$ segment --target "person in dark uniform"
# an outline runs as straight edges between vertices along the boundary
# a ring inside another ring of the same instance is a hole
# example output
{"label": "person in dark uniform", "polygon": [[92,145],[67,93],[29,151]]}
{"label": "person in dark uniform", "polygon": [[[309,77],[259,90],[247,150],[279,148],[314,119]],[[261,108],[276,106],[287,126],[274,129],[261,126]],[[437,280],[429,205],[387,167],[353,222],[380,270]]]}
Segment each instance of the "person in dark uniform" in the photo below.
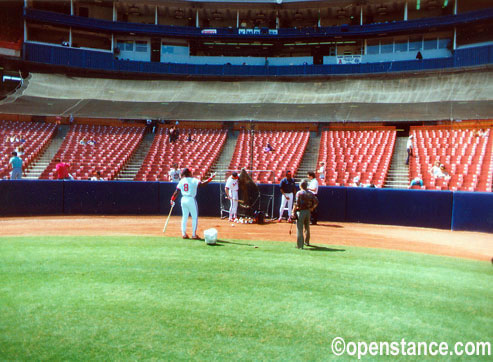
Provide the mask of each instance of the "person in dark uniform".
{"label": "person in dark uniform", "polygon": [[281,180],[280,185],[280,191],[282,195],[281,203],[279,211],[279,217],[278,222],[281,222],[285,207],[287,202],[288,206],[288,222],[292,222],[292,213],[293,203],[294,197],[296,193],[296,187],[294,179],[292,177],[291,171],[287,170],[286,173],[286,177]]}
{"label": "person in dark uniform", "polygon": [[300,190],[296,194],[295,202],[293,208],[293,213],[296,217],[297,221],[297,249],[303,249],[304,245],[310,246],[310,216],[311,212],[316,208],[318,204],[318,200],[316,196],[311,192],[307,190],[308,186],[308,180],[303,180],[300,184]]}

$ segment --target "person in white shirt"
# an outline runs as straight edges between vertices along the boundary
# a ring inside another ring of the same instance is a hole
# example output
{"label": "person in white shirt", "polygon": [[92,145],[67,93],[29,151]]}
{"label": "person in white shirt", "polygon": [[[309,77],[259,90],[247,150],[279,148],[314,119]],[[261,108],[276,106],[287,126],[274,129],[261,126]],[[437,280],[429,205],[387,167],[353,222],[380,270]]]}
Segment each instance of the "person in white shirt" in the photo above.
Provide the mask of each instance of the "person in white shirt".
{"label": "person in white shirt", "polygon": [[[318,193],[319,184],[314,172],[310,170],[307,174],[309,182],[307,190],[311,192],[315,195],[319,194]],[[318,204],[317,206],[311,213],[311,223],[312,225],[316,225],[318,221]]]}
{"label": "person in white shirt", "polygon": [[409,164],[409,160],[412,155],[413,157],[413,137],[414,136],[410,135],[407,141],[406,147],[408,155],[406,162],[406,166],[407,165]]}
{"label": "person in white shirt", "polygon": [[238,194],[239,188],[239,178],[237,172],[233,172],[231,176],[227,179],[225,187],[225,192],[230,202],[229,217],[229,221],[234,221],[237,217],[238,202],[239,198]]}
{"label": "person in white shirt", "polygon": [[179,167],[177,163],[174,163],[172,167],[168,173],[169,177],[169,180],[172,182],[179,182],[180,180],[180,174]]}
{"label": "person in white shirt", "polygon": [[181,178],[176,189],[171,198],[170,202],[173,207],[177,196],[181,192],[182,223],[181,225],[182,239],[190,239],[186,232],[186,228],[189,215],[192,217],[192,239],[200,240],[201,238],[197,235],[198,217],[198,209],[195,197],[196,196],[198,187],[208,184],[214,178],[215,174],[213,175],[205,181],[201,181],[197,178],[193,178],[191,171],[187,168],[182,170]]}
{"label": "person in white shirt", "polygon": [[436,177],[441,173],[440,168],[440,163],[437,159],[437,161],[435,161],[433,165],[430,169],[429,171],[433,177]]}
{"label": "person in white shirt", "polygon": [[324,180],[325,176],[325,164],[326,163],[322,162],[320,163],[320,167],[318,171],[319,176],[320,180]]}
{"label": "person in white shirt", "polygon": [[101,172],[99,171],[95,172],[94,171],[93,175],[90,180],[93,181],[105,181],[104,178],[101,177]]}

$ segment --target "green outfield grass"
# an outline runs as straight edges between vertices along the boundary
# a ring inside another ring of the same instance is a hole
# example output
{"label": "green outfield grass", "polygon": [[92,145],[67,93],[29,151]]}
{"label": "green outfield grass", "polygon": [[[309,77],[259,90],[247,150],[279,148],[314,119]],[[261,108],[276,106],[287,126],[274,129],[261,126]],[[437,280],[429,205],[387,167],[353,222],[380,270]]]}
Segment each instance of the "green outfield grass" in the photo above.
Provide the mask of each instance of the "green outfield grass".
{"label": "green outfield grass", "polygon": [[411,341],[442,342],[493,341],[493,268],[490,263],[386,250],[333,246],[301,251],[294,248],[294,243],[237,241],[222,242],[217,246],[206,246],[203,242],[168,238],[144,237],[0,237],[0,360],[118,360],[139,359],[320,360],[332,358],[331,340],[338,335],[347,341]]}

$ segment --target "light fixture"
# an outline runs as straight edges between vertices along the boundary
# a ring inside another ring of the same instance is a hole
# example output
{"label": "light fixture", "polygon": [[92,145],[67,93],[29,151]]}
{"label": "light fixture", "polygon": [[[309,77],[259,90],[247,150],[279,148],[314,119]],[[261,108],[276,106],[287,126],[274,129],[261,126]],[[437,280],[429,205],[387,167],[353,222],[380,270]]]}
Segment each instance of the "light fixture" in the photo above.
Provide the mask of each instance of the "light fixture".
{"label": "light fixture", "polygon": [[337,18],[342,19],[347,17],[346,11],[343,9],[339,9],[337,12]]}
{"label": "light fixture", "polygon": [[439,4],[437,0],[431,0],[429,1],[428,1],[427,5],[427,9],[431,10],[435,9],[439,7]]}
{"label": "light fixture", "polygon": [[141,14],[139,8],[137,6],[133,5],[129,8],[128,13],[131,15],[139,15]]}
{"label": "light fixture", "polygon": [[388,14],[387,7],[382,5],[377,8],[377,13],[380,15],[386,15]]}
{"label": "light fixture", "polygon": [[175,18],[178,19],[182,19],[184,16],[184,11],[180,9],[179,9],[175,11]]}
{"label": "light fixture", "polygon": [[212,13],[212,16],[214,20],[219,20],[223,19],[223,18],[222,14],[218,11],[216,11]]}

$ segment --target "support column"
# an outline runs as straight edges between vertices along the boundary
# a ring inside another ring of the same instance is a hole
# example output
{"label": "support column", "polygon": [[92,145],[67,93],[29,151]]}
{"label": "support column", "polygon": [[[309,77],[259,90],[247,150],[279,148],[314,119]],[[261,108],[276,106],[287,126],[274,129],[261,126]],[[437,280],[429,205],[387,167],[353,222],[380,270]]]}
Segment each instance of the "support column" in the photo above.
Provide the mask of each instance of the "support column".
{"label": "support column", "polygon": [[320,29],[321,25],[321,11],[319,8],[318,13],[318,20],[317,25]]}
{"label": "support column", "polygon": [[70,12],[71,16],[74,16],[74,7],[73,0],[71,0],[70,3]]}
{"label": "support column", "polygon": [[155,9],[155,25],[158,25],[158,7],[156,4]]}
{"label": "support column", "polygon": [[453,49],[455,52],[457,45],[457,29],[458,28],[454,27],[453,40]]}
{"label": "support column", "polygon": [[237,10],[237,15],[236,24],[236,28],[239,28],[240,26],[240,19],[239,10]]}
{"label": "support column", "polygon": [[276,29],[279,29],[280,27],[280,23],[279,12],[277,9],[276,14]]}
{"label": "support column", "polygon": [[69,30],[69,47],[72,47],[72,27],[70,27]]}
{"label": "support column", "polygon": [[117,2],[113,1],[113,20],[114,22],[117,21],[117,14],[116,7],[116,3]]}
{"label": "support column", "polygon": [[363,25],[363,6],[361,6],[360,9],[360,25]]}
{"label": "support column", "polygon": [[404,19],[402,20],[407,21],[408,19],[408,3],[406,0],[404,7]]}
{"label": "support column", "polygon": [[458,1],[460,0],[455,0],[454,5],[454,15],[457,15],[458,11]]}
{"label": "support column", "polygon": [[196,27],[198,28],[200,27],[199,20],[199,9],[196,9]]}

